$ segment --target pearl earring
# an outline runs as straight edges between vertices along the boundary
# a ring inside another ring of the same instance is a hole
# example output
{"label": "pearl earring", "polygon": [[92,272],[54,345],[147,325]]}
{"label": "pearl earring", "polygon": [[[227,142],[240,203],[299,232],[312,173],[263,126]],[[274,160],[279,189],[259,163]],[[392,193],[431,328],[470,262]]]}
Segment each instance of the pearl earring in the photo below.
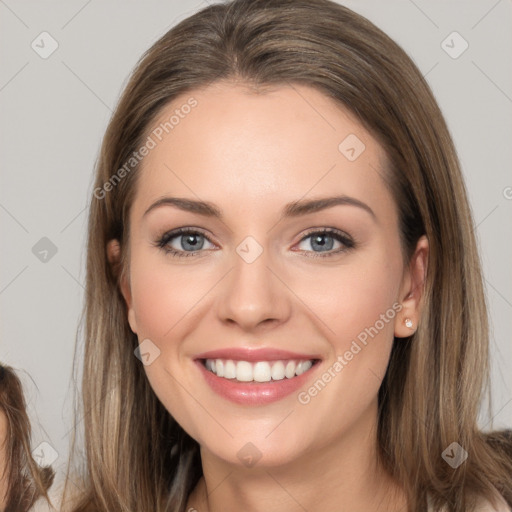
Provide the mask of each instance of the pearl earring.
{"label": "pearl earring", "polygon": [[404,322],[407,327],[412,329],[413,327],[413,323],[411,319],[410,318],[406,318],[404,321]]}

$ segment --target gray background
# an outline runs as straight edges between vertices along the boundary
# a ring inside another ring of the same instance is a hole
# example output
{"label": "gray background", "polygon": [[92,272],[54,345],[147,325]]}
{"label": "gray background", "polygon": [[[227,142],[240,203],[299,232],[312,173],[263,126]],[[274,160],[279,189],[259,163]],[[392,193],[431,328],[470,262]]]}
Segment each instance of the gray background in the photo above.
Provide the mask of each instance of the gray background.
{"label": "gray background", "polygon": [[[0,360],[21,369],[34,430],[34,447],[46,442],[36,452],[41,461],[52,462],[59,472],[65,467],[69,447],[74,393],[71,377],[75,337],[83,300],[86,219],[93,169],[102,137],[113,108],[129,74],[139,56],[170,27],[202,7],[206,2],[82,0],[52,1],[0,0],[0,118],[2,167],[0,194],[0,305],[1,309]],[[512,427],[512,345],[510,337],[512,310],[512,4],[510,0],[452,1],[340,1],[370,19],[404,47],[427,78],[446,117],[462,161],[482,255],[491,321],[493,415],[481,414],[481,427]],[[30,46],[34,40],[40,51],[51,49],[49,36],[38,36],[45,30],[59,43],[56,51],[45,60]],[[49,241],[39,241],[46,236],[58,251],[41,261]],[[463,40],[449,35],[456,30],[470,46],[457,58],[452,57],[463,48]]]}

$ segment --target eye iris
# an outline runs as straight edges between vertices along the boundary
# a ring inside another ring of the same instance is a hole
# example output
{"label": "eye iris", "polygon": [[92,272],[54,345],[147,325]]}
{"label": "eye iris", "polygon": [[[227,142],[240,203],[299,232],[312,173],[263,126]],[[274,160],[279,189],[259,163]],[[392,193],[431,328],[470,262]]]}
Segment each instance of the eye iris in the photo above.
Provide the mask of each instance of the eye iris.
{"label": "eye iris", "polygon": [[200,242],[197,241],[197,237],[201,237],[203,235],[195,234],[190,234],[186,235],[182,235],[181,240],[182,240],[182,244],[181,244],[183,249],[187,249],[187,248],[186,244],[190,244],[192,246],[188,248],[192,250],[197,250],[202,248],[204,241]]}
{"label": "eye iris", "polygon": [[[328,234],[317,234],[316,236],[312,237],[312,247],[315,248],[315,243],[319,248],[327,250],[331,250],[333,246],[333,237]],[[329,238],[330,239],[330,243],[325,243],[325,238]]]}

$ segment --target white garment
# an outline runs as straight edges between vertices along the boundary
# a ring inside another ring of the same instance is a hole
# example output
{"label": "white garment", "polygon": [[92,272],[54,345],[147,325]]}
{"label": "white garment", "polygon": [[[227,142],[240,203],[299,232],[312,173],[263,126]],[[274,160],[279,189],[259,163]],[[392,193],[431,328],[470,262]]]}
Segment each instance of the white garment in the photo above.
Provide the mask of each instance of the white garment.
{"label": "white garment", "polygon": [[[512,512],[512,510],[507,504],[501,495],[498,495],[498,508],[494,508],[490,502],[486,499],[482,498],[479,499],[475,512]],[[428,497],[428,512],[434,512],[431,504],[430,497]]]}

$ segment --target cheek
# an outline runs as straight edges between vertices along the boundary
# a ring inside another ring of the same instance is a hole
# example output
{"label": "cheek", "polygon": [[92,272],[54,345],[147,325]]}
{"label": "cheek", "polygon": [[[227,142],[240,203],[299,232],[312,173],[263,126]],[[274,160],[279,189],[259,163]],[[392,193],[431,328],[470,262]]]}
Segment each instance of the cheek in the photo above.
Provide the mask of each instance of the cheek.
{"label": "cheek", "polygon": [[181,322],[194,316],[194,307],[197,306],[209,288],[208,276],[200,271],[196,272],[190,268],[183,268],[178,265],[166,264],[165,258],[142,253],[133,257],[131,264],[131,289],[139,339],[148,338],[158,340],[165,338],[173,337],[174,332],[182,327]]}
{"label": "cheek", "polygon": [[[312,318],[316,318],[315,323],[323,326],[323,332],[330,341],[337,354],[347,350],[352,340],[363,339],[370,328],[374,337],[393,338],[394,322],[397,311],[402,307],[396,302],[400,282],[401,272],[400,259],[391,259],[391,264],[385,264],[387,255],[383,249],[372,253],[368,252],[363,256],[354,256],[351,262],[338,267],[322,268],[317,270],[314,277],[310,275],[307,279],[297,278],[292,286],[299,297],[303,297],[308,308],[313,314]],[[378,335],[372,327],[377,327]]]}
{"label": "cheek", "polygon": [[197,306],[211,285],[203,280],[198,273],[165,263],[165,258],[142,252],[132,255],[130,276],[133,305],[137,327],[137,335],[140,343],[148,338],[158,349],[157,355],[150,364],[143,367],[152,389],[160,401],[179,423],[187,426],[187,431],[198,439],[199,434],[196,430],[190,408],[190,396],[183,389],[192,389],[193,383],[187,380],[187,373],[183,371],[183,347],[181,342],[197,323],[195,317],[201,308]]}
{"label": "cheek", "polygon": [[165,273],[160,272],[157,268],[148,266],[144,268],[138,268],[134,266],[131,283],[132,287],[133,307],[136,319],[139,339],[148,338],[158,340],[171,328],[180,312],[183,302],[183,294],[186,293],[177,281],[168,279]]}
{"label": "cheek", "polygon": [[372,337],[387,338],[390,331],[393,331],[393,319],[396,313],[397,305],[393,308],[396,295],[395,291],[396,283],[392,276],[384,274],[380,267],[372,272],[368,271],[359,275],[355,273],[345,278],[343,283],[339,283],[342,291],[339,295],[339,303],[337,309],[331,308],[330,313],[335,324],[334,330],[341,335],[341,344],[345,345],[348,340],[354,340],[358,339],[364,343],[365,333],[372,332]]}

